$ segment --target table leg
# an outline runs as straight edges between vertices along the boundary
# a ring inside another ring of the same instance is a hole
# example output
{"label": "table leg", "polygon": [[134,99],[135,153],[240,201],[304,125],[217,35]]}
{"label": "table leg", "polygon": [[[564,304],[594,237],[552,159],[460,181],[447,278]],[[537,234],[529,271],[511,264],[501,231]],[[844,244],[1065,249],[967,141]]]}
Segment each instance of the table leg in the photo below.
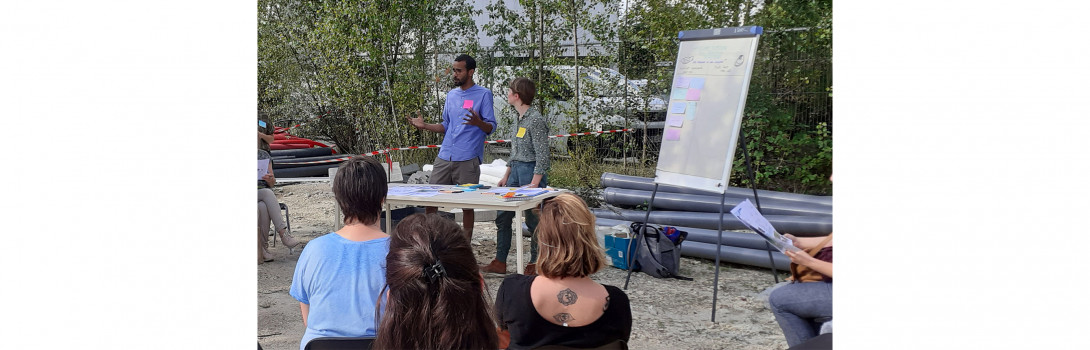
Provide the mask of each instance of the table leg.
{"label": "table leg", "polygon": [[386,230],[385,233],[389,235],[393,234],[392,233],[392,212],[391,205],[387,203],[384,207],[385,209],[386,226]]}
{"label": "table leg", "polygon": [[522,274],[524,272],[523,255],[523,242],[522,223],[523,211],[515,209],[516,216],[512,225],[516,227],[515,232],[515,236],[512,242],[516,244],[517,260],[516,259],[517,265],[516,270],[518,274]]}

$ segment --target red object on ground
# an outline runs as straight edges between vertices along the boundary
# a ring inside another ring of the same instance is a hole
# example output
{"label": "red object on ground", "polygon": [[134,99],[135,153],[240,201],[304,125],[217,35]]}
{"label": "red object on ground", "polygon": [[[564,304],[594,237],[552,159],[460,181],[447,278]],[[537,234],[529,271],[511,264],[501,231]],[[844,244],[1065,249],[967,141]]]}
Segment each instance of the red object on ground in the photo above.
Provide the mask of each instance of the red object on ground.
{"label": "red object on ground", "polygon": [[275,140],[271,145],[282,144],[296,144],[305,145],[308,147],[330,147],[320,142],[302,138],[291,138],[293,139]]}

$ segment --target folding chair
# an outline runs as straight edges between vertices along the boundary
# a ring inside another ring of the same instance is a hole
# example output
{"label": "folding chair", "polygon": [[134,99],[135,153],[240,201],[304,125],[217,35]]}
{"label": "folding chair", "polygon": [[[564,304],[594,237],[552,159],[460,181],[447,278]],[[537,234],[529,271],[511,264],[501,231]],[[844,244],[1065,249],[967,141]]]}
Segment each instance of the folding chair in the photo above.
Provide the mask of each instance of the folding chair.
{"label": "folding chair", "polygon": [[[284,203],[278,203],[280,208],[284,212],[284,216],[287,226],[290,232],[290,218],[288,208]],[[272,242],[271,246],[275,247],[277,235],[276,234],[276,228],[274,224],[269,236],[272,236]]]}
{"label": "folding chair", "polygon": [[376,337],[320,337],[308,341],[303,350],[365,350],[370,349]]}

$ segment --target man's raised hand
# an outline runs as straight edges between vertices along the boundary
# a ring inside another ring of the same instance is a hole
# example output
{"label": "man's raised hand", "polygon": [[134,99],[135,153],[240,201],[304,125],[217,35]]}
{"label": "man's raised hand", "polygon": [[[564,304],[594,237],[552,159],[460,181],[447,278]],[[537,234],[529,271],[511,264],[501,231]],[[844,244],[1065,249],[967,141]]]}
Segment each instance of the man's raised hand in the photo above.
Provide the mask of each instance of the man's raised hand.
{"label": "man's raised hand", "polygon": [[421,111],[417,111],[416,114],[416,118],[414,118],[410,116],[406,116],[406,118],[410,123],[410,124],[419,129],[424,127],[425,124],[421,115]]}

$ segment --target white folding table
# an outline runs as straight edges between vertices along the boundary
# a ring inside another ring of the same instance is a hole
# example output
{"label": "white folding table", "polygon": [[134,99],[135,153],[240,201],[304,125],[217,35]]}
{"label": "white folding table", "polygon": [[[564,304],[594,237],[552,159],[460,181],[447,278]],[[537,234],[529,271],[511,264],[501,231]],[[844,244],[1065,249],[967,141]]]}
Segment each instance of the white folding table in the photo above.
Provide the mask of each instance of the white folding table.
{"label": "white folding table", "polygon": [[[559,195],[562,191],[556,190],[524,200],[516,201],[506,201],[498,195],[482,193],[489,190],[478,190],[469,192],[453,193],[441,193],[431,196],[387,195],[384,207],[386,214],[386,232],[391,235],[392,215],[391,210],[393,205],[427,206],[472,209],[515,211],[514,232],[514,242],[516,242],[517,264],[517,272],[521,274],[524,270],[522,225],[523,211],[540,205],[543,200]],[[390,183],[389,188],[408,186],[438,186],[438,185],[404,184],[396,184]],[[452,186],[444,186],[445,189],[456,189]]]}

